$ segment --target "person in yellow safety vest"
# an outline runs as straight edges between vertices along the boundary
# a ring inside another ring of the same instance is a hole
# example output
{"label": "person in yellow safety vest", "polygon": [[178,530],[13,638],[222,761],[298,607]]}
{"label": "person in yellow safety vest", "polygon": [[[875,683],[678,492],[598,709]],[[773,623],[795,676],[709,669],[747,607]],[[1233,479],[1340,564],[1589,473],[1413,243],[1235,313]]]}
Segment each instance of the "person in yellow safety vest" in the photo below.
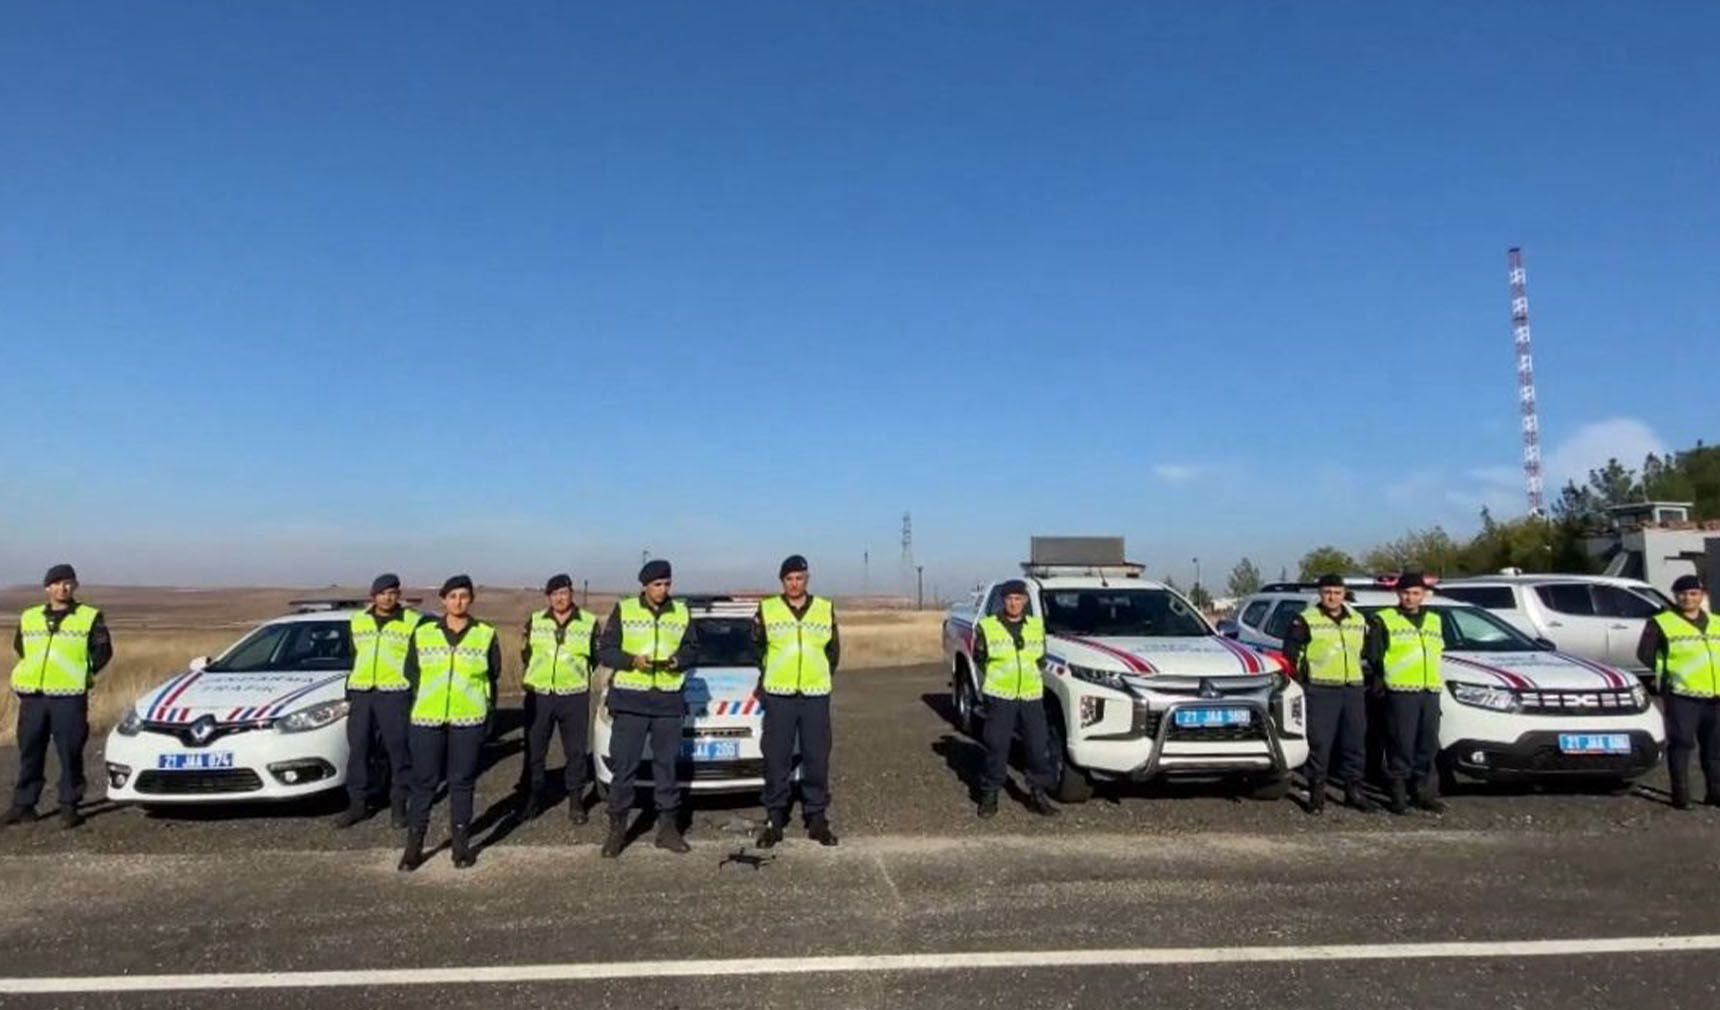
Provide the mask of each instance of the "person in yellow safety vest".
{"label": "person in yellow safety vest", "polygon": [[1439,750],[1440,707],[1443,684],[1440,665],[1444,647],[1443,626],[1440,616],[1424,607],[1427,594],[1425,578],[1418,572],[1401,574],[1396,584],[1398,607],[1381,609],[1370,616],[1364,655],[1374,667],[1385,694],[1387,774],[1390,786],[1388,809],[1394,814],[1406,814],[1411,805],[1438,815],[1446,806],[1438,797],[1436,762]]}
{"label": "person in yellow safety vest", "polygon": [[346,784],[350,804],[336,822],[336,828],[349,828],[368,816],[374,789],[370,780],[371,746],[379,738],[390,767],[389,800],[392,828],[407,828],[407,799],[410,789],[409,716],[412,698],[404,668],[412,637],[423,615],[401,605],[400,577],[391,573],[377,576],[370,586],[370,606],[354,614],[349,622],[355,660],[345,686],[349,708],[346,729],[349,751]]}
{"label": "person in yellow safety vest", "polygon": [[1000,587],[1002,611],[979,619],[974,632],[973,659],[983,676],[985,768],[979,792],[977,813],[982,819],[996,816],[998,792],[1006,785],[1011,744],[1018,731],[1022,742],[1028,809],[1044,817],[1060,814],[1046,793],[1053,785],[1053,769],[1048,750],[1048,729],[1043,702],[1043,678],[1041,666],[1046,648],[1043,619],[1028,613],[1028,589],[1022,580],[1009,580]]}
{"label": "person in yellow safety vest", "polygon": [[590,713],[590,673],[598,648],[598,624],[595,616],[575,604],[572,577],[559,573],[547,580],[544,590],[548,607],[532,614],[526,622],[521,657],[529,720],[526,731],[526,790],[523,819],[533,819],[547,809],[546,764],[551,733],[559,733],[565,764],[563,779],[568,803],[568,818],[573,825],[584,825],[588,819],[584,795]]}
{"label": "person in yellow safety vest", "polygon": [[1705,586],[1699,577],[1686,574],[1673,583],[1675,608],[1664,610],[1646,623],[1638,645],[1638,659],[1656,673],[1662,697],[1667,744],[1666,752],[1673,807],[1684,810],[1691,807],[1688,771],[1690,752],[1698,749],[1706,788],[1705,804],[1720,807],[1720,625],[1704,607]]}
{"label": "person in yellow safety vest", "polygon": [[778,568],[783,593],[762,600],[754,618],[752,638],[758,652],[764,707],[761,747],[765,768],[763,798],[768,820],[756,843],[765,849],[782,842],[792,800],[792,759],[798,737],[801,756],[801,796],[808,837],[827,847],[839,844],[828,822],[830,752],[832,747],[830,697],[840,653],[838,626],[830,600],[808,594],[808,562],[798,553],[785,559]]}
{"label": "person in yellow safety vest", "polygon": [[1306,691],[1309,755],[1304,770],[1309,792],[1307,811],[1314,816],[1324,812],[1328,774],[1336,751],[1337,779],[1344,789],[1346,805],[1362,813],[1377,813],[1378,807],[1362,790],[1365,771],[1366,706],[1365,683],[1368,679],[1363,658],[1367,621],[1361,613],[1346,604],[1347,589],[1341,576],[1329,573],[1317,579],[1318,601],[1293,618],[1284,636],[1284,654],[1297,680],[1302,683]]}
{"label": "person in yellow safety vest", "polygon": [[648,741],[652,757],[652,779],[657,822],[656,847],[680,854],[690,851],[679,825],[680,788],[679,769],[685,712],[683,690],[686,672],[696,661],[697,635],[685,603],[671,598],[672,568],[667,560],[652,559],[639,572],[641,594],[620,600],[608,620],[599,641],[600,662],[612,671],[606,705],[613,724],[608,755],[612,776],[608,801],[609,830],[600,854],[604,858],[617,858],[626,845],[628,816],[635,799],[635,783]]}
{"label": "person in yellow safety vest", "polygon": [[17,660],[9,681],[18,701],[16,736],[19,752],[19,768],[12,803],[0,818],[0,825],[9,826],[34,820],[44,783],[47,748],[52,741],[59,764],[58,800],[61,826],[68,830],[84,822],[79,809],[85,787],[83,751],[88,737],[88,689],[113,656],[111,639],[100,610],[76,600],[77,576],[70,564],[56,564],[44,576],[45,604],[30,608],[21,615],[13,644]]}
{"label": "person in yellow safety vest", "polygon": [[475,586],[468,575],[450,577],[439,590],[445,612],[439,620],[421,622],[415,629],[406,661],[406,676],[412,688],[409,739],[413,775],[407,843],[398,869],[408,873],[422,865],[431,805],[440,780],[447,778],[454,866],[460,870],[473,866],[477,857],[470,838],[475,783],[492,713],[502,663],[499,642],[494,626],[470,616]]}

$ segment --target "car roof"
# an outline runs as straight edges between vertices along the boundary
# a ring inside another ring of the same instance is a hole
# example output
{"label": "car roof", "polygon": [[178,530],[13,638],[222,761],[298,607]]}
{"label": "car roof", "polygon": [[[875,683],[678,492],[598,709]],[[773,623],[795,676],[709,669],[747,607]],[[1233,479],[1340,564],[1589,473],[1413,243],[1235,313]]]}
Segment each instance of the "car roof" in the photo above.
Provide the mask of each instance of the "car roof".
{"label": "car roof", "polygon": [[[1397,602],[1395,592],[1382,589],[1351,589],[1347,596],[1347,602],[1360,607],[1390,606]],[[1246,602],[1251,603],[1257,600],[1303,600],[1311,603],[1318,598],[1318,591],[1311,589],[1265,591],[1250,596]],[[1433,593],[1428,596],[1423,605],[1456,608],[1474,608],[1474,604]]]}
{"label": "car roof", "polygon": [[1036,584],[1041,590],[1087,589],[1132,589],[1169,590],[1168,586],[1160,582],[1137,578],[1123,577],[1107,579],[1089,576],[1062,576],[1058,577],[1032,578],[1023,580]]}
{"label": "car roof", "polygon": [[1448,579],[1444,583],[1461,586],[1512,585],[1532,585],[1553,582],[1603,584],[1633,588],[1652,588],[1649,583],[1641,580],[1603,575],[1549,573],[1473,576]]}

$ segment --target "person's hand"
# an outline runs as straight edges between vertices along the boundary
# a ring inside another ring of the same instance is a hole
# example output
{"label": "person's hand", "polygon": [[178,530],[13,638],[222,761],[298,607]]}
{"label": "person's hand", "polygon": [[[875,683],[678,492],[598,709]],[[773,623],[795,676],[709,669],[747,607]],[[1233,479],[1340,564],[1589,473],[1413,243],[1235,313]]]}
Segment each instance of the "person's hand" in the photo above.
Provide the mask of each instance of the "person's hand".
{"label": "person's hand", "polygon": [[632,656],[632,668],[636,670],[644,670],[648,669],[650,665],[650,661],[648,657],[642,654]]}

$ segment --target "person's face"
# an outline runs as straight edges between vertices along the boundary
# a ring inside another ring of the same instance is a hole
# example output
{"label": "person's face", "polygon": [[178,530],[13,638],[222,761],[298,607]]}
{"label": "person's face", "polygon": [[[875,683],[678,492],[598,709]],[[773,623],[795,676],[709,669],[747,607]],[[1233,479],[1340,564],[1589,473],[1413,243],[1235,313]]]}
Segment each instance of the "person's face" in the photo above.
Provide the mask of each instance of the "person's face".
{"label": "person's face", "polygon": [[1344,602],[1345,591],[1344,587],[1327,587],[1319,588],[1319,602],[1328,612],[1335,612],[1341,608]]}
{"label": "person's face", "polygon": [[69,604],[72,600],[78,585],[76,579],[65,579],[51,583],[45,587],[45,593],[48,600],[51,604],[58,606]]}
{"label": "person's face", "polygon": [[645,599],[653,605],[660,605],[668,598],[672,583],[671,579],[660,579],[647,583],[643,588]]}
{"label": "person's face", "polygon": [[1019,618],[1025,613],[1027,605],[1027,598],[1025,594],[1011,593],[1004,597],[1004,609],[1005,615],[1013,620]]}
{"label": "person's face", "polygon": [[372,599],[374,607],[380,612],[390,612],[398,608],[401,594],[399,588],[389,588],[373,595]]}
{"label": "person's face", "polygon": [[1398,594],[1400,605],[1404,609],[1412,612],[1420,609],[1426,599],[1426,590],[1422,587],[1413,587],[1400,590]]}
{"label": "person's face", "polygon": [[797,599],[806,594],[809,573],[802,571],[788,573],[782,577],[782,583],[783,589],[786,596]]}
{"label": "person's face", "polygon": [[444,608],[447,616],[452,617],[463,617],[467,616],[475,596],[471,590],[463,588],[455,588],[443,597]]}
{"label": "person's face", "polygon": [[561,587],[556,589],[547,596],[551,609],[557,613],[564,613],[570,610],[573,604],[573,590],[569,587]]}
{"label": "person's face", "polygon": [[1693,614],[1700,610],[1702,605],[1704,592],[1700,589],[1687,589],[1676,594],[1676,602],[1681,612],[1688,614]]}

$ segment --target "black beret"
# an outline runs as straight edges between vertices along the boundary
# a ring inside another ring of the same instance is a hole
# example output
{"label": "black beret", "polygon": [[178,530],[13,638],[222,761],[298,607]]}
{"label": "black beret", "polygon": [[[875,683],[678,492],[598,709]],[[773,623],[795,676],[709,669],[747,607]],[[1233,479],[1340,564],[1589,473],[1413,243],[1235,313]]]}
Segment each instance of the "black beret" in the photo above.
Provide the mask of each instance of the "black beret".
{"label": "black beret", "polygon": [[58,582],[77,579],[76,573],[72,565],[63,563],[54,565],[47,570],[43,582],[44,587]]}
{"label": "black beret", "polygon": [[792,572],[808,572],[808,562],[804,556],[797,554],[793,554],[784,559],[779,567],[779,580]]}
{"label": "black beret", "polygon": [[1326,574],[1320,576],[1317,581],[1317,586],[1320,588],[1334,587],[1343,588],[1345,585],[1344,579],[1339,575],[1335,574]]}
{"label": "black beret", "polygon": [[451,577],[446,580],[439,591],[439,596],[445,597],[457,589],[463,589],[474,592],[474,584],[469,575],[460,574]]}
{"label": "black beret", "polygon": [[667,560],[659,559],[652,559],[644,564],[640,570],[638,578],[641,586],[655,581],[668,579],[672,578],[672,569],[670,564]]}
{"label": "black beret", "polygon": [[1427,588],[1427,584],[1421,572],[1405,572],[1400,575],[1395,584],[1395,589],[1400,591],[1417,588]]}
{"label": "black beret", "polygon": [[1004,596],[1015,595],[1027,595],[1027,587],[1024,581],[1019,579],[1012,579],[1003,583],[999,588],[1000,594]]}
{"label": "black beret", "polygon": [[1706,589],[1702,579],[1695,575],[1684,575],[1675,580],[1672,586],[1672,590],[1675,594],[1690,591],[1701,591]]}
{"label": "black beret", "polygon": [[371,584],[370,595],[375,596],[387,590],[399,590],[401,586],[401,581],[398,575],[391,573],[384,573],[376,577]]}
{"label": "black beret", "polygon": [[544,593],[547,596],[561,589],[572,589],[572,577],[565,573],[559,573],[549,578],[545,584]]}

